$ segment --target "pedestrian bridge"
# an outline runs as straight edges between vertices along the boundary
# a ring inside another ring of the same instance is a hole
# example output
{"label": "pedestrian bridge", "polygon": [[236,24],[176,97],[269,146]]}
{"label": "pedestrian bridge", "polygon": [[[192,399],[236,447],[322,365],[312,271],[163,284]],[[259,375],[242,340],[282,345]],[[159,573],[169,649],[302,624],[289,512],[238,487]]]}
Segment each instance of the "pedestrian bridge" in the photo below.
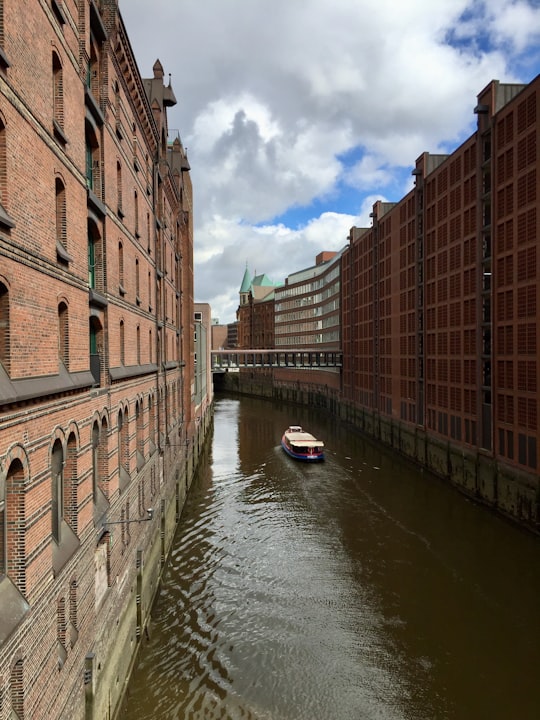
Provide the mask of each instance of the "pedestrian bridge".
{"label": "pedestrian bridge", "polygon": [[289,350],[285,351],[275,350],[235,349],[229,350],[211,351],[211,358],[212,372],[218,373],[243,368],[306,368],[310,369],[323,368],[342,368],[342,350]]}

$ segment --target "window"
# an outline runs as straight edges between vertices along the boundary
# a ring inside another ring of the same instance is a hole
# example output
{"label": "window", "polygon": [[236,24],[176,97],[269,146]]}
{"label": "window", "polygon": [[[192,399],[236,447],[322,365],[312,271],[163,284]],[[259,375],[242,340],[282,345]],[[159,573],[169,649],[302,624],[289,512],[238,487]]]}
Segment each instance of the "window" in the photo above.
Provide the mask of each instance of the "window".
{"label": "window", "polygon": [[58,574],[80,545],[76,534],[78,518],[77,491],[77,480],[78,476],[77,463],[77,446],[75,434],[70,433],[67,443],[67,452],[65,456],[62,441],[58,438],[54,441],[51,454],[51,534],[54,541],[52,551],[53,573]]}
{"label": "window", "polygon": [[10,370],[10,318],[9,295],[6,285],[0,282],[0,362],[3,366],[5,371],[9,374]]}
{"label": "window", "polygon": [[130,483],[129,464],[129,444],[128,421],[127,413],[120,410],[118,417],[118,459],[119,487],[121,493]]}
{"label": "window", "polygon": [[60,440],[56,440],[53,447],[51,463],[52,483],[52,504],[51,527],[52,536],[58,544],[60,541],[60,527],[64,512],[64,489],[63,466],[63,450]]}
{"label": "window", "polygon": [[86,162],[86,180],[87,188],[92,191],[98,200],[102,200],[102,191],[101,172],[100,157],[99,134],[97,128],[94,123],[87,119],[85,124]]}
{"label": "window", "polygon": [[95,421],[92,428],[92,492],[94,503],[96,502],[98,489],[99,485],[100,469],[99,457],[100,433],[99,424]]}
{"label": "window", "polygon": [[151,452],[155,449],[156,421],[155,423],[155,413],[152,396],[149,396],[148,403],[148,417],[149,431],[148,429]]}
{"label": "window", "polygon": [[55,217],[56,227],[56,245],[57,261],[65,263],[69,263],[72,259],[67,250],[67,229],[66,206],[66,194],[64,184],[60,178],[56,178],[55,183],[55,193],[56,213]]}
{"label": "window", "polygon": [[6,136],[6,127],[0,115],[0,223],[5,229],[9,229],[15,226],[15,223],[6,210],[7,204],[7,159]]}
{"label": "window", "polygon": [[99,91],[100,59],[96,42],[94,36],[91,34],[91,40],[90,55],[88,61],[86,82],[88,90],[91,92],[95,100],[99,101]]}
{"label": "window", "polygon": [[115,97],[114,102],[115,106],[116,126],[116,132],[117,136],[120,140],[124,140],[124,131],[122,123],[122,108],[120,94],[120,87],[117,81],[114,87]]}
{"label": "window", "polygon": [[24,549],[25,525],[25,500],[24,489],[25,477],[23,465],[19,459],[12,461],[5,480],[0,480],[0,575],[9,576],[24,596],[26,589],[26,561]]}
{"label": "window", "polygon": [[144,434],[143,411],[142,403],[137,402],[135,407],[136,425],[136,444],[137,466],[139,470],[144,466]]}
{"label": "window", "polygon": [[93,497],[95,502],[100,491],[107,499],[109,495],[108,480],[108,458],[107,443],[108,429],[107,422],[104,418],[100,427],[97,421],[94,423],[92,431],[92,459]]}
{"label": "window", "polygon": [[134,229],[135,237],[140,239],[139,224],[139,213],[138,194],[136,190],[134,192]]}
{"label": "window", "polygon": [[4,24],[4,9],[3,2],[0,2],[0,70],[5,71],[10,65],[4,50],[5,41]]}
{"label": "window", "polygon": [[93,234],[91,230],[90,224],[88,224],[88,284],[91,289],[96,289],[96,255],[95,240]]}
{"label": "window", "polygon": [[117,161],[117,173],[116,171],[117,179],[117,200],[118,214],[121,219],[124,217],[122,202],[122,170],[121,165],[119,161]]}
{"label": "window", "polygon": [[119,291],[121,295],[125,295],[126,291],[124,285],[124,257],[123,246],[122,242],[119,242],[118,249],[118,258],[119,280]]}
{"label": "window", "polygon": [[69,334],[68,307],[65,301],[61,301],[58,307],[58,333],[59,355],[59,359],[64,365],[66,369],[69,369]]}
{"label": "window", "polygon": [[62,6],[62,0],[51,0],[51,6],[54,13],[60,25],[64,25],[66,22],[66,20]]}
{"label": "window", "polygon": [[136,344],[137,360],[137,364],[140,365],[141,363],[141,344],[140,331],[140,327],[141,326],[137,325],[136,332]]}
{"label": "window", "polygon": [[119,332],[120,352],[120,361],[121,365],[125,365],[125,338],[124,323],[122,319],[120,322]]}
{"label": "window", "polygon": [[101,359],[103,339],[103,328],[98,317],[92,315],[89,319],[89,340],[90,362],[90,370],[94,379],[95,385],[99,386],[101,379]]}
{"label": "window", "polygon": [[56,138],[64,144],[68,141],[64,133],[64,99],[63,76],[63,68],[59,57],[57,53],[53,51],[52,60],[53,92],[53,130]]}

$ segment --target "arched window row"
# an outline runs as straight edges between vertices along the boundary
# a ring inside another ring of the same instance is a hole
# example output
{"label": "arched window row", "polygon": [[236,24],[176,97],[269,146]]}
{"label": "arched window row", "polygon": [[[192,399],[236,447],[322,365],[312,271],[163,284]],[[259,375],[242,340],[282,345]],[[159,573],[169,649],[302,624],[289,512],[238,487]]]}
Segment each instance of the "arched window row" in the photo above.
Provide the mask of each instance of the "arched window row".
{"label": "arched window row", "polygon": [[[50,512],[50,527],[51,537],[54,542],[53,557],[54,569],[58,572],[78,546],[79,524],[79,504],[82,500],[78,491],[81,449],[77,428],[70,428],[65,435],[58,431],[52,440],[50,456],[51,489]],[[26,518],[25,489],[29,473],[23,456],[11,458],[6,473],[0,473],[0,579],[8,576],[24,596],[26,589],[26,559],[24,555],[24,539]],[[127,487],[131,480],[129,423],[134,422],[134,447],[137,471],[141,470],[147,460],[157,447],[157,408],[156,395],[153,391],[150,395],[138,397],[133,408],[134,416],[130,419],[130,409],[127,403],[119,409],[117,419],[119,482],[121,491]],[[115,472],[109,461],[111,434],[108,416],[94,418],[91,431],[91,442],[92,460],[91,489],[94,505],[102,514],[108,507],[111,491],[111,479]],[[71,608],[69,620],[76,627],[76,613]],[[76,588],[72,588],[72,595],[76,596]]]}

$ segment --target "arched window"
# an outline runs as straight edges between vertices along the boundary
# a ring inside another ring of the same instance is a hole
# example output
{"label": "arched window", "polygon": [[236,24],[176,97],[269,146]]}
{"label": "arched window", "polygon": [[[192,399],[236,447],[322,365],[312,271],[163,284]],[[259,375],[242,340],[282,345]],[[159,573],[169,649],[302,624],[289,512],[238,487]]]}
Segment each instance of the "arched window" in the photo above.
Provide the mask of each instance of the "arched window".
{"label": "arched window", "polygon": [[108,432],[105,418],[100,426],[98,422],[94,422],[92,430],[92,488],[94,504],[99,500],[98,495],[100,492],[108,499],[109,494],[108,477],[108,461],[107,442]]}
{"label": "arched window", "polygon": [[63,465],[63,451],[61,442],[57,439],[54,444],[52,452],[51,463],[52,487],[51,528],[52,536],[57,543],[60,543],[61,522],[64,514],[64,488]]}
{"label": "arched window", "polygon": [[101,237],[99,227],[93,220],[89,220],[87,224],[88,260],[88,279],[89,287],[94,290],[103,291],[103,258]]}
{"label": "arched window", "polygon": [[100,58],[98,46],[93,37],[91,37],[90,55],[88,60],[87,77],[87,86],[96,101],[99,103],[100,99]]}
{"label": "arched window", "polygon": [[10,318],[9,295],[8,289],[4,284],[0,282],[0,362],[3,366],[5,371],[9,374],[10,370]]}
{"label": "arched window", "polygon": [[0,116],[0,223],[4,228],[9,229],[15,226],[15,223],[7,211],[8,200],[7,183],[7,147],[6,131],[5,124]]}
{"label": "arched window", "polygon": [[140,270],[139,261],[136,257],[135,264],[135,283],[136,301],[137,305],[141,305],[140,290]]}
{"label": "arched window", "polygon": [[21,461],[17,459],[12,462],[9,468],[4,485],[0,489],[0,531],[2,536],[0,558],[1,565],[0,574],[8,575],[18,588],[20,592],[24,595],[26,591],[26,561],[24,549],[25,525],[25,518],[24,469]]}
{"label": "arched window", "polygon": [[86,165],[86,181],[88,189],[92,191],[98,199],[102,200],[102,189],[101,174],[100,155],[99,136],[96,128],[88,119],[85,124]]}
{"label": "arched window", "polygon": [[100,431],[98,422],[94,422],[92,429],[92,492],[94,504],[96,501],[99,483],[100,470],[99,463],[99,441]]}
{"label": "arched window", "polygon": [[68,306],[63,300],[58,307],[58,332],[59,354],[59,359],[64,365],[66,369],[69,369],[69,327]]}
{"label": "arched window", "polygon": [[137,468],[140,469],[144,464],[144,432],[143,411],[143,407],[142,403],[137,402],[135,407],[136,427],[136,442],[137,464]]}
{"label": "arched window", "polygon": [[98,317],[90,316],[89,321],[89,339],[90,361],[90,370],[94,379],[94,384],[99,386],[101,382],[102,346],[103,348],[103,328]]}
{"label": "arched window", "polygon": [[134,233],[137,239],[140,237],[139,226],[139,211],[138,194],[136,189],[134,192]]}
{"label": "arched window", "polygon": [[118,458],[119,480],[119,485],[120,491],[123,491],[128,485],[130,481],[129,464],[129,444],[128,421],[127,413],[120,410],[118,416]]}
{"label": "arched window", "polygon": [[120,218],[124,217],[123,207],[122,200],[122,170],[121,165],[119,161],[117,161],[117,173],[116,171],[117,179],[117,198],[118,214]]}
{"label": "arched window", "polygon": [[155,423],[155,408],[152,396],[150,394],[148,401],[148,418],[149,432],[148,430],[151,451],[153,452],[155,449],[156,421]]}
{"label": "arched window", "polygon": [[125,365],[125,336],[124,323],[122,319],[120,322],[119,332],[120,352],[120,361],[121,365]]}
{"label": "arched window", "polygon": [[124,131],[122,123],[122,108],[120,92],[120,87],[118,83],[119,82],[115,82],[114,89],[115,96],[114,101],[114,105],[116,120],[116,130],[117,136],[120,140],[124,140]]}
{"label": "arched window", "polygon": [[55,136],[64,143],[66,140],[64,133],[64,99],[63,76],[63,68],[59,57],[57,53],[53,51],[52,58],[53,92],[53,125]]}
{"label": "arched window", "polygon": [[126,293],[124,282],[124,251],[122,242],[120,240],[118,247],[118,258],[119,280],[119,291],[121,295],[125,295]]}
{"label": "arched window", "polygon": [[57,259],[62,262],[69,263],[72,259],[68,253],[67,248],[67,222],[66,199],[66,193],[64,184],[60,178],[56,178],[55,183],[55,192],[56,214],[55,218],[56,226],[56,245]]}

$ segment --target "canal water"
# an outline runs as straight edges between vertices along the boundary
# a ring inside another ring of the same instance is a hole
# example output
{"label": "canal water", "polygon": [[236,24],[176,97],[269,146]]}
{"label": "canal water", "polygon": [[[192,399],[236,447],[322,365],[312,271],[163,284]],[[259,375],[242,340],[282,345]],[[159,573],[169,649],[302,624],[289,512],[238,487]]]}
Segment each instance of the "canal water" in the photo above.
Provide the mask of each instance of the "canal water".
{"label": "canal water", "polygon": [[[538,720],[540,715],[540,541],[464,498],[449,486],[377,447],[324,413],[247,398],[218,397],[211,445],[190,490],[152,617],[150,637],[144,640],[122,717],[137,720]],[[291,460],[279,447],[280,435],[288,424],[300,424],[326,441],[327,457],[323,464],[308,465]]]}

